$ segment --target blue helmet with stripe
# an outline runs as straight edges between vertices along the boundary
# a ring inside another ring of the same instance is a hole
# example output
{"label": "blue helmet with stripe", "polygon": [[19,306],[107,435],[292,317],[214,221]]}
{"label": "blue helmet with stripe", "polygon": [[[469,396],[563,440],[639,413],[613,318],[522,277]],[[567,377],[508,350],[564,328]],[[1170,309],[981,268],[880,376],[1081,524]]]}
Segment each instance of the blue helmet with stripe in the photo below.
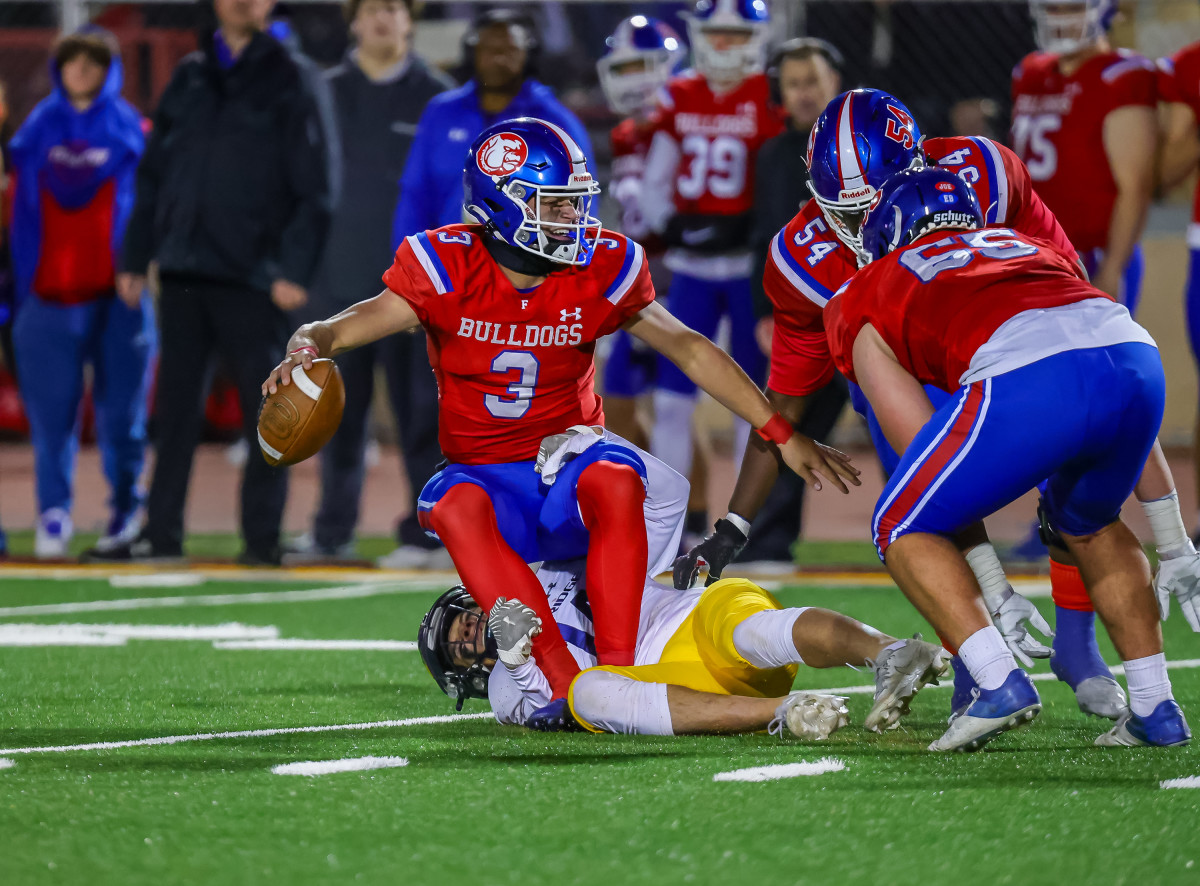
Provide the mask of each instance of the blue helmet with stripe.
{"label": "blue helmet with stripe", "polygon": [[[763,69],[768,36],[769,16],[766,0],[697,0],[691,13],[685,15],[696,68],[707,80],[722,84],[736,83]],[[728,40],[717,35],[737,35],[745,33],[746,39],[726,46]]]}
{"label": "blue helmet with stripe", "polygon": [[876,260],[893,251],[908,245],[926,234],[940,230],[973,230],[984,226],[984,217],[977,194],[971,186],[952,172],[934,167],[928,167],[903,171],[889,178],[877,192],[876,201],[868,210],[862,224],[863,249],[870,260]]}
{"label": "blue helmet with stripe", "polygon": [[664,22],[644,15],[635,15],[622,21],[607,39],[607,52],[597,63],[599,81],[612,112],[623,116],[639,113],[649,108],[655,95],[681,66],[686,54],[685,44],[676,31]]}
{"label": "blue helmet with stripe", "polygon": [[484,226],[486,235],[557,264],[586,265],[591,261],[600,231],[600,221],[591,215],[593,200],[601,191],[588,169],[584,152],[564,130],[550,122],[535,118],[523,117],[495,123],[477,137],[469,150],[464,171],[464,208],[469,215]]}
{"label": "blue helmet with stripe", "polygon": [[1117,0],[1030,0],[1031,13],[1034,20],[1036,41],[1040,50],[1050,53],[1068,55],[1086,48],[1104,36],[1111,27],[1117,11]]}
{"label": "blue helmet with stripe", "polygon": [[861,255],[860,227],[863,215],[884,182],[895,173],[924,164],[919,146],[923,137],[912,115],[903,103],[888,93],[873,89],[856,89],[841,94],[830,102],[811,130],[806,159],[810,175],[809,188],[838,239]]}

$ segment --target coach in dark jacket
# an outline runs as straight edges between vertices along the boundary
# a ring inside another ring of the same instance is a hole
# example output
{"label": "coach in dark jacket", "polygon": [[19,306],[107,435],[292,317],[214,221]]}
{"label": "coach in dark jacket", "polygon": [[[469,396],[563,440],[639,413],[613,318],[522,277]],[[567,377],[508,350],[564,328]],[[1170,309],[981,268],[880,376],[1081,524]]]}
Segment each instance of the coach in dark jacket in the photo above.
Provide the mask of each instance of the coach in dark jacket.
{"label": "coach in dark jacket", "polygon": [[[336,123],[344,159],[341,197],[333,216],[327,246],[314,286],[313,313],[320,319],[380,293],[381,277],[392,261],[392,218],[400,193],[400,180],[421,115],[430,99],[455,85],[448,77],[430,68],[411,51],[412,0],[345,0],[345,13],[355,44],[343,62],[325,74],[333,94]],[[346,389],[346,406],[339,429],[321,453],[321,496],[311,533],[296,542],[294,553],[316,559],[352,557],[363,484],[367,427],[377,362],[385,368],[389,396],[398,426],[407,475],[415,493],[434,474],[442,457],[438,443],[436,382],[427,355],[424,333],[396,335],[337,357]],[[428,566],[441,548],[418,526],[415,503],[397,531],[408,567]]]}
{"label": "coach in dark jacket", "polygon": [[250,450],[241,493],[242,562],[277,565],[280,558],[279,532],[286,495],[286,472],[268,467],[257,451],[256,424],[261,382],[286,344],[290,328],[285,312],[303,305],[325,241],[331,210],[330,147],[313,85],[316,78],[307,61],[264,32],[273,3],[268,0],[214,0],[219,27],[198,52],[182,60],[160,102],[137,181],[137,200],[127,232],[119,288],[141,286],[150,263],[156,261],[161,279],[162,354],[156,388],[157,457],[144,531],[133,543],[105,554],[104,560],[181,556],[184,510],[193,454],[202,426],[205,394],[217,352],[236,378]]}

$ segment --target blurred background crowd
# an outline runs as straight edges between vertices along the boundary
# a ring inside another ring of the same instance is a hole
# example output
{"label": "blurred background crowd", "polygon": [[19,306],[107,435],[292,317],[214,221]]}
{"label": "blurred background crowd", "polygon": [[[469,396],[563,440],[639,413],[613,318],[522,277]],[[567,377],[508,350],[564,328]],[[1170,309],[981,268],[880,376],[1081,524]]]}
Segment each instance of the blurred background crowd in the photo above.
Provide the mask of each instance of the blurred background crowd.
{"label": "blurred background crowd", "polygon": [[[232,465],[245,465],[240,500],[226,503],[239,521],[243,564],[353,560],[365,477],[379,441],[399,444],[410,485],[418,489],[438,465],[436,393],[421,335],[400,336],[338,359],[349,390],[344,426],[321,457],[319,494],[308,531],[287,540],[280,533],[288,491],[286,471],[269,468],[254,449],[259,383],[281,354],[290,329],[377,293],[395,243],[408,234],[460,221],[462,163],[467,143],[496,119],[526,115],[552,120],[576,137],[609,190],[600,213],[615,228],[637,227],[618,189],[624,179],[620,120],[650,110],[623,106],[598,71],[613,70],[613,32],[633,15],[658,20],[679,42],[670,70],[686,66],[689,2],[533,2],[501,4],[407,0],[148,2],[6,2],[0,2],[0,140],[5,148],[0,263],[0,440],[33,442],[34,555],[62,559],[71,549],[77,446],[98,443],[109,515],[91,559],[169,559],[184,555],[185,514],[198,442],[224,442]],[[1012,145],[1013,67],[1036,48],[1034,23],[1026,0],[770,0],[763,58],[782,132],[758,150],[753,206],[737,219],[749,232],[754,341],[769,348],[771,310],[758,281],[770,239],[807,198],[803,160],[807,131],[840,90],[863,84],[894,92],[915,114],[925,135],[984,135]],[[603,374],[613,428],[646,447],[665,418],[676,418],[674,440],[659,441],[654,452],[691,475],[697,492],[688,530],[707,531],[704,471],[714,446],[702,410],[651,394],[654,371],[618,337],[619,375]],[[1178,330],[1182,313],[1190,165],[1159,190],[1144,235],[1170,239],[1170,246],[1146,249],[1146,311]],[[1200,38],[1200,6],[1192,0],[1138,0],[1121,4],[1111,41],[1154,61]],[[790,545],[801,531],[801,484],[782,481],[744,559],[790,563]],[[449,558],[417,526],[411,502],[396,502],[395,550],[379,563],[394,568],[447,567]],[[1177,383],[1163,435],[1168,443],[1189,444],[1195,407],[1194,377],[1186,349],[1163,358]],[[807,408],[805,432],[827,438],[845,417],[846,388],[835,378]],[[670,261],[654,267],[661,293],[668,291]],[[10,483],[0,501],[0,524],[18,487]]]}

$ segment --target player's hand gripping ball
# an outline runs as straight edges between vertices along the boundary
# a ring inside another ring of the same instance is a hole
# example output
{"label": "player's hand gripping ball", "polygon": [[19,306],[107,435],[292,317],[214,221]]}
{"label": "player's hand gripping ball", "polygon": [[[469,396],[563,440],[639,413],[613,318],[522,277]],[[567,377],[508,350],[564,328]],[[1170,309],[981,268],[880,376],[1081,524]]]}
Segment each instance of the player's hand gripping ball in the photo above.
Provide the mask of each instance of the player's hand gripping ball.
{"label": "player's hand gripping ball", "polygon": [[325,358],[311,360],[311,367],[307,370],[298,363],[291,368],[290,383],[278,385],[275,392],[264,396],[258,419],[258,440],[265,459],[272,466],[296,464],[312,456],[330,440],[340,423],[345,403],[345,390],[339,370],[333,360]]}

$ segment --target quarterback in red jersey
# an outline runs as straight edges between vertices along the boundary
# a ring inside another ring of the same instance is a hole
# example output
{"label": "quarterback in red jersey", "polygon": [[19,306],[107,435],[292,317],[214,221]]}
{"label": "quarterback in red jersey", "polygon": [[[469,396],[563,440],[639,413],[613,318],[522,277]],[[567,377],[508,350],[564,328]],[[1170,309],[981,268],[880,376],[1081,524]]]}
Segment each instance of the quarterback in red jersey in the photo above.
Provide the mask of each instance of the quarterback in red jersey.
{"label": "quarterback in red jersey", "polygon": [[[481,224],[454,225],[406,238],[384,280],[388,289],[326,321],[304,326],[292,336],[287,357],[264,384],[264,393],[290,382],[290,368],[421,325],[427,333],[431,363],[438,381],[440,443],[451,463],[428,482],[418,498],[422,525],[442,539],[469,591],[489,612],[505,594],[530,606],[550,625],[549,603],[527,562],[585,556],[599,661],[621,665],[632,663],[648,552],[643,512],[648,468],[636,449],[613,439],[598,439],[588,428],[604,424],[602,406],[593,389],[595,340],[623,327],[678,363],[699,385],[777,444],[782,458],[819,487],[813,469],[845,491],[840,475],[857,484],[856,472],[842,456],[794,433],[735,363],[708,340],[684,327],[656,304],[642,248],[621,235],[601,229],[589,210],[598,191],[581,150],[563,130],[545,121],[521,118],[495,124],[478,137],[465,160],[465,208]],[[563,697],[578,668],[560,633],[547,630],[532,645],[557,697]],[[570,429],[578,439],[565,441],[574,460],[564,462],[561,436]]]}
{"label": "quarterback in red jersey", "polygon": [[[940,169],[913,169],[895,175],[882,186],[861,227],[863,251],[870,261],[824,308],[831,352],[841,372],[861,385],[893,447],[904,452],[876,506],[872,525],[877,551],[898,585],[944,640],[953,644],[979,689],[931,751],[973,751],[1002,732],[1031,721],[1042,709],[1038,694],[989,617],[971,568],[950,537],[1042,483],[1045,516],[1075,557],[1125,666],[1131,706],[1097,745],[1182,745],[1191,739],[1183,714],[1172,698],[1148,563],[1137,539],[1120,520],[1120,509],[1137,482],[1154,443],[1164,406],[1165,381],[1156,345],[1125,309],[1085,281],[1075,263],[1048,243],[1002,228],[986,228],[976,192],[956,175]],[[922,384],[955,391],[936,411]]]}
{"label": "quarterback in red jersey", "polygon": [[[760,383],[766,361],[757,343],[750,276],[754,259],[749,246],[757,153],[764,142],[783,131],[782,118],[769,102],[770,86],[763,70],[768,17],[765,0],[699,0],[687,20],[697,68],[673,78],[662,92],[641,195],[644,220],[669,246],[664,262],[673,275],[667,298],[667,308],[686,325],[711,339],[724,316],[730,323],[730,353],[747,374]],[[672,364],[660,358],[657,368],[652,452],[685,475],[692,462],[691,419],[696,400],[696,386]]]}
{"label": "quarterback in red jersey", "polygon": [[1014,69],[1012,139],[1015,150],[1029,169],[1036,189],[1056,216],[1083,259],[1095,285],[1135,310],[1140,288],[1142,261],[1138,246],[1152,194],[1157,135],[1156,106],[1157,85],[1154,64],[1136,53],[1111,48],[1106,32],[1116,12],[1115,0],[1032,1],[1040,50],[1023,59]]}

